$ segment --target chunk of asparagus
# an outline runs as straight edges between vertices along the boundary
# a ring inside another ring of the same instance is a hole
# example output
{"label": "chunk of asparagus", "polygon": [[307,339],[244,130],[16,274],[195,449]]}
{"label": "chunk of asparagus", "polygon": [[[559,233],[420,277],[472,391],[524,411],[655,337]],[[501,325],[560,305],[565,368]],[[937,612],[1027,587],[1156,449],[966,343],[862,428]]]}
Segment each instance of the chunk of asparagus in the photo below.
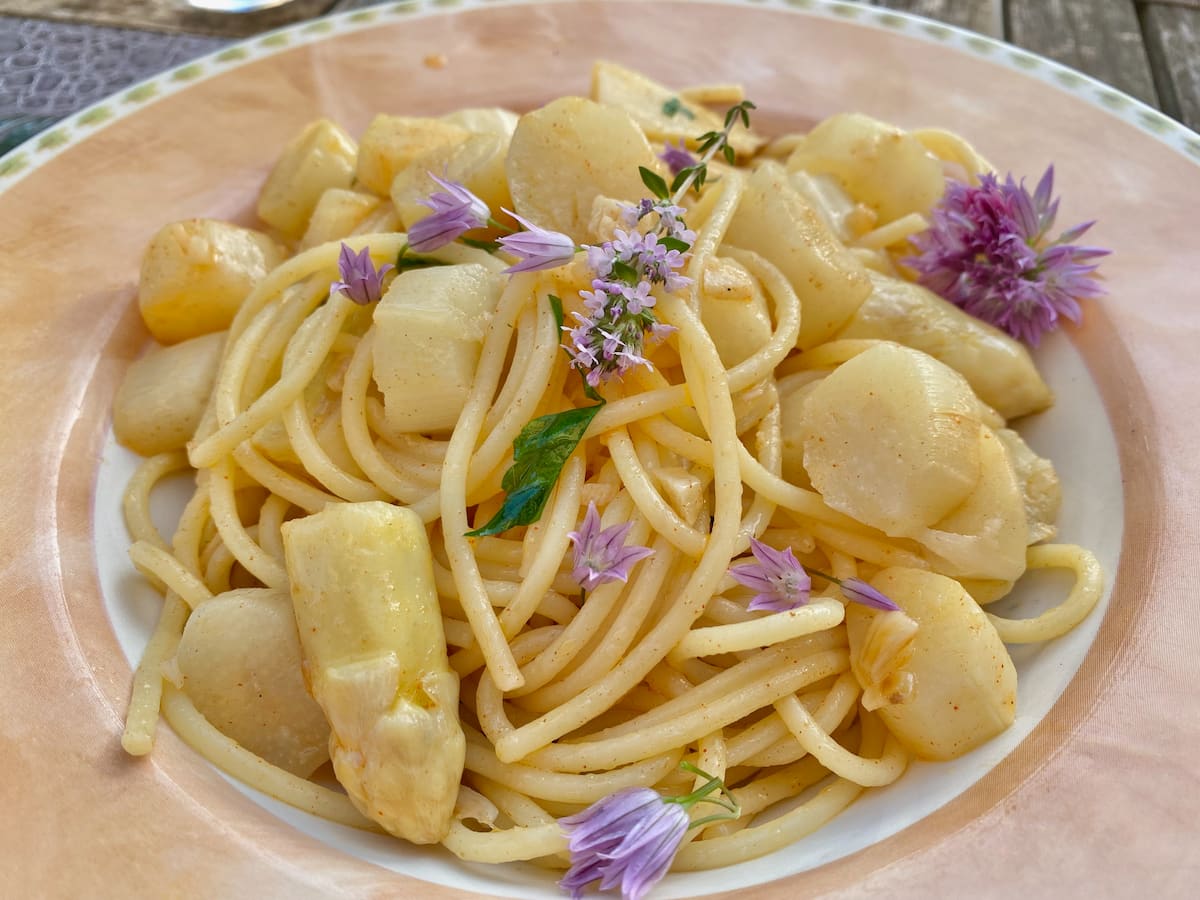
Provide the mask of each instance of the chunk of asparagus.
{"label": "chunk of asparagus", "polygon": [[447,834],[463,769],[466,744],[458,716],[459,678],[449,667],[427,536],[420,518],[409,510],[380,502],[332,504],[320,512],[283,525],[283,540],[295,614],[311,688],[331,725],[330,754],[336,775],[357,807],[392,833],[415,843],[435,843]]}

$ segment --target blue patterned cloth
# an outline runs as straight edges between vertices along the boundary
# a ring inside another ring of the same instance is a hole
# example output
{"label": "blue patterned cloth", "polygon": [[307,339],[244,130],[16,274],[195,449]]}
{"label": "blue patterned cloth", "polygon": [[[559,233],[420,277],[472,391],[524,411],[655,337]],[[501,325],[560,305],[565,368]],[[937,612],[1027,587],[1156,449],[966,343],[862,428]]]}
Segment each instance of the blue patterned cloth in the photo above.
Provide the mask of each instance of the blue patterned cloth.
{"label": "blue patterned cloth", "polygon": [[6,17],[0,17],[0,153],[4,152],[56,121],[105,97],[127,85],[216,49],[229,41],[223,38],[163,33]]}

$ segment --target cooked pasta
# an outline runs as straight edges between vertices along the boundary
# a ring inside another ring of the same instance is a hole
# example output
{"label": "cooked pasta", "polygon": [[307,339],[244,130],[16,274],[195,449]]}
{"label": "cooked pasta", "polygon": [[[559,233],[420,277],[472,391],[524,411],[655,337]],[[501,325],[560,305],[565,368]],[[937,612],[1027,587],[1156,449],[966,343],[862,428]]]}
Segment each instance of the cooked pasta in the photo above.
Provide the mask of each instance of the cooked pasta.
{"label": "cooked pasta", "polygon": [[[992,738],[1014,720],[1016,673],[1002,642],[1051,641],[1079,623],[1100,598],[1102,572],[1084,547],[1037,543],[1054,534],[1058,477],[1004,422],[1050,404],[1050,394],[1021,345],[913,283],[903,261],[909,237],[925,229],[947,174],[975,178],[989,167],[961,138],[938,130],[907,133],[862,116],[842,116],[770,143],[689,100],[742,96],[734,87],[674,95],[641,76],[600,63],[592,99],[566,98],[521,118],[501,110],[462,110],[437,120],[380,116],[358,144],[331,122],[313,124],[285,152],[262,193],[263,232],[203,220],[173,225],[147,252],[140,297],[149,327],[165,343],[223,334],[220,354],[174,353],[179,369],[134,371],[119,403],[125,444],[162,449],[139,468],[124,501],[134,564],[165,595],[162,615],[137,671],[122,745],[133,755],[151,751],[158,714],[213,763],[272,796],[334,821],[446,846],[464,860],[569,865],[568,837],[558,822],[630,787],[684,796],[712,777],[740,804],[740,816],[692,828],[673,861],[680,871],[727,865],[777,850],[822,826],[866,790],[896,781],[912,758],[952,758]],[[701,188],[678,198],[690,237],[677,279],[654,282],[641,359],[590,379],[573,328],[589,315],[595,248],[661,227],[662,213],[630,220],[627,213],[668,170],[649,142],[690,140],[710,125],[730,151]],[[487,200],[491,216],[460,242],[414,253],[421,220],[438,215],[431,174]],[[1029,568],[1069,568],[1076,583],[1062,604],[1022,622],[983,612]],[[506,210],[570,240],[560,265],[515,272],[493,241],[516,225]],[[196,488],[170,538],[156,532],[147,510],[153,485],[186,469]],[[590,578],[578,554],[591,529],[640,554],[615,577]],[[587,415],[557,467],[547,465],[530,427]],[[551,469],[540,515],[506,520],[522,470]],[[367,301],[345,285],[347,254],[390,268]],[[163,438],[153,410],[188,408],[187,441]],[[804,570],[814,579],[794,605],[780,600]],[[758,815],[801,797],[767,827]],[[321,774],[330,760],[349,797]],[[948,697],[971,711],[947,718]],[[883,594],[891,607],[851,602]]]}

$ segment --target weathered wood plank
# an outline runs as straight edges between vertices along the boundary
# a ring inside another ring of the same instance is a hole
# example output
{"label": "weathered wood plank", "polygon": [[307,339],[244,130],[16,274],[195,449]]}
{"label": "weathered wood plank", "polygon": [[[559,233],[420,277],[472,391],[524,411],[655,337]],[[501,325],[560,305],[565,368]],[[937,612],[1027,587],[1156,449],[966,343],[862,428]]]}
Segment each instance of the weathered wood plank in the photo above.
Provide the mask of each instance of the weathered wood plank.
{"label": "weathered wood plank", "polygon": [[1017,45],[1049,57],[1086,73],[1156,107],[1158,98],[1144,44],[1134,0],[1007,0],[1009,40]]}
{"label": "weathered wood plank", "polygon": [[1195,8],[1186,8],[1182,5],[1149,4],[1144,10],[1142,22],[1147,50],[1159,95],[1163,112],[1178,119],[1194,129],[1200,131],[1200,0],[1189,0],[1189,5],[1194,4]]}
{"label": "weathered wood plank", "polygon": [[0,10],[4,15],[161,31],[236,37],[248,36],[320,15],[333,6],[333,0],[296,0],[274,8],[237,15],[193,8],[181,0],[166,2],[159,0],[0,0]]}
{"label": "weathered wood plank", "polygon": [[875,5],[916,14],[998,38],[1004,38],[1002,0],[874,0]]}

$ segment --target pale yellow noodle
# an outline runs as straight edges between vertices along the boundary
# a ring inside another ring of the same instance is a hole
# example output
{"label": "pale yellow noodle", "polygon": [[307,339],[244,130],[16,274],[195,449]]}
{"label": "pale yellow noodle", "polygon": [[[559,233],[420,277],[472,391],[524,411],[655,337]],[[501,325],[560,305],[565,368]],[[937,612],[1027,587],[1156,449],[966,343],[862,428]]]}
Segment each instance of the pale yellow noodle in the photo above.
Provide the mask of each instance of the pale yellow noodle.
{"label": "pale yellow noodle", "polygon": [[189,613],[187,605],[174,593],[167,591],[155,630],[143,651],[141,659],[133,675],[132,693],[122,738],[122,745],[125,751],[134,756],[146,755],[152,750],[163,690],[162,666],[167,660],[173,657]]}
{"label": "pale yellow noodle", "polygon": [[202,580],[198,578],[179,562],[177,558],[166,550],[147,541],[136,541],[129,547],[129,555],[133,564],[141,572],[152,575],[165,585],[185,602],[189,608],[194,608],[204,601],[211,598],[212,594]]}
{"label": "pale yellow noodle", "polygon": [[343,499],[352,502],[361,502],[387,499],[387,495],[369,482],[355,476],[338,466],[320,445],[315,435],[304,395],[300,394],[284,411],[283,420],[290,442],[305,471],[328,490]]}
{"label": "pale yellow noodle", "polygon": [[[843,779],[839,779],[811,799],[772,821],[746,828],[726,837],[716,837],[686,847],[675,859],[672,868],[677,871],[690,871],[715,868],[758,857],[791,844],[818,829],[852,803],[864,791],[863,787]],[[884,742],[881,727],[864,729],[862,752],[864,756],[879,754]]]}
{"label": "pale yellow noodle", "polygon": [[[220,425],[214,433],[188,450],[192,465],[198,468],[209,467],[272,420],[282,415],[287,406],[304,390],[322,365],[341,327],[353,310],[355,304],[338,294],[304,321],[294,334],[285,353],[285,370],[280,379],[255,398],[248,408],[241,409],[235,386],[217,392],[217,414]],[[228,361],[231,366],[241,362],[242,347],[238,345]]]}
{"label": "pale yellow noodle", "polygon": [[1103,571],[1098,561],[1090,551],[1076,545],[1054,544],[1032,546],[1027,549],[1027,569],[1066,568],[1074,572],[1076,580],[1066,600],[1061,604],[1033,618],[1020,620],[1007,619],[990,613],[986,614],[1005,643],[1024,643],[1051,640],[1065,634],[1081,622],[1095,606],[1103,592]]}
{"label": "pale yellow noodle", "polygon": [[141,461],[125,489],[122,506],[124,521],[132,539],[149,543],[161,548],[165,548],[169,545],[153,523],[150,513],[149,499],[154,487],[164,478],[174,473],[189,468],[185,451],[179,450],[158,454]]}
{"label": "pale yellow noodle", "polygon": [[866,759],[847,750],[834,740],[795,697],[787,697],[775,702],[775,707],[802,748],[834,773],[863,786],[881,786],[893,782],[903,773],[908,761],[907,754],[896,740],[889,735],[882,758]]}
{"label": "pale yellow noodle", "polygon": [[210,487],[212,517],[226,546],[231,550],[241,564],[262,583],[270,587],[285,588],[288,584],[286,572],[281,564],[252,540],[240,520],[233,495],[234,462],[226,458],[214,467]]}
{"label": "pale yellow noodle", "polygon": [[[729,682],[737,685],[706,705],[695,705],[690,696],[699,692],[698,688],[645,716],[652,716],[676,703],[685,710],[672,717],[660,716],[651,732],[638,732],[573,744],[559,743],[536,750],[527,757],[528,763],[562,771],[593,771],[626,764],[692,741],[715,729],[732,723],[750,711],[760,708],[811,683],[849,667],[848,658],[843,651],[832,651],[801,659],[770,649],[762,652],[763,663],[752,667],[763,674],[761,679],[747,683],[735,666]],[[725,676],[718,676],[701,686],[708,688]],[[739,665],[751,666],[753,661]]]}
{"label": "pale yellow noodle", "polygon": [[929,222],[923,214],[913,212],[857,237],[854,243],[859,247],[880,250],[898,244],[906,242],[909,237],[925,230],[929,227]]}
{"label": "pale yellow noodle", "polygon": [[268,554],[280,562],[284,561],[284,551],[281,530],[282,524],[292,505],[286,498],[272,493],[264,502],[259,512],[257,537],[260,545]]}
{"label": "pale yellow noodle", "polygon": [[[344,377],[341,397],[343,429],[348,449],[355,462],[372,481],[393,497],[405,503],[410,503],[429,495],[431,491],[390,464],[377,448],[372,438],[365,414],[365,403],[371,372],[375,331],[371,329],[356,348]],[[436,518],[436,512],[424,518],[428,522]]]}
{"label": "pale yellow noodle", "polygon": [[798,608],[762,617],[743,623],[694,629],[677,644],[667,658],[674,664],[688,658],[714,655],[768,646],[819,631],[835,627],[844,620],[844,606],[835,600],[821,600]]}
{"label": "pale yellow noodle", "polygon": [[620,789],[637,786],[648,787],[657,783],[678,767],[681,751],[674,749],[649,759],[602,773],[574,774],[548,771],[518,763],[512,764],[500,763],[491,748],[469,739],[466,752],[466,768],[535,798],[588,805]]}
{"label": "pale yellow noodle", "polygon": [[211,725],[183,692],[167,684],[163,694],[162,713],[175,732],[188,744],[228,774],[294,807],[337,823],[365,830],[380,831],[379,826],[364,817],[353,805],[346,795],[329,789],[273,765],[227,737]]}
{"label": "pale yellow noodle", "polygon": [[706,546],[706,536],[685,523],[661,496],[652,483],[649,473],[637,455],[627,430],[623,427],[614,430],[605,436],[613,460],[624,484],[642,516],[647,520],[654,531],[664,536],[679,550],[689,557],[699,558]]}
{"label": "pale yellow noodle", "polygon": [[553,824],[555,818],[540,805],[525,794],[493,781],[477,773],[469,773],[468,778],[482,794],[494,804],[516,826],[531,826]]}
{"label": "pale yellow noodle", "polygon": [[521,697],[521,704],[527,708],[540,712],[548,711],[577,695],[614,668],[636,637],[638,632],[644,625],[653,603],[662,592],[662,586],[676,559],[675,550],[665,538],[657,536],[652,545],[655,554],[647,561],[624,596],[615,619],[604,633],[601,642],[572,671],[531,693],[514,692],[514,696]]}
{"label": "pale yellow noodle", "polygon": [[523,680],[499,622],[490,602],[465,532],[469,530],[466,511],[467,478],[471,457],[484,419],[499,380],[513,325],[530,299],[531,279],[514,276],[503,292],[485,337],[479,365],[462,413],[447,450],[440,493],[440,505],[444,539],[461,604],[474,631],[491,676],[502,690],[510,690],[521,686]]}
{"label": "pale yellow noodle", "polygon": [[567,851],[567,839],[557,822],[531,826],[514,826],[508,829],[484,833],[474,832],[457,822],[453,822],[447,835],[442,842],[445,847],[461,859],[474,862],[497,863],[531,859]]}
{"label": "pale yellow noodle", "polygon": [[235,448],[231,456],[239,468],[261,485],[309,513],[320,511],[328,502],[337,502],[339,498],[292,475],[265,457],[248,440]]}

